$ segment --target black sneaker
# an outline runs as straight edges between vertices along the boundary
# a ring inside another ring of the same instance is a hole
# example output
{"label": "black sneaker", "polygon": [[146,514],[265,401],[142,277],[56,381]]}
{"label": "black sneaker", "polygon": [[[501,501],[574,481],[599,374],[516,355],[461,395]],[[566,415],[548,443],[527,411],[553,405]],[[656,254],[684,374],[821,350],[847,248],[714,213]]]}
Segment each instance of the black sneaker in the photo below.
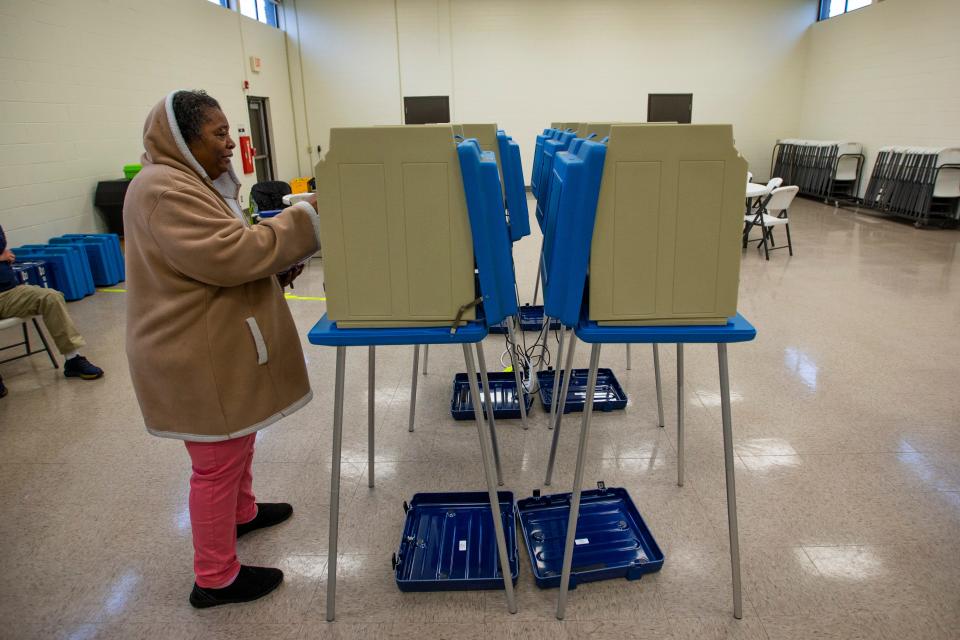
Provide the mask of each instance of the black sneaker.
{"label": "black sneaker", "polygon": [[202,588],[195,584],[189,598],[190,604],[196,608],[207,608],[225,604],[249,602],[261,598],[276,589],[283,582],[283,573],[280,569],[242,565],[235,581],[226,587],[218,589]]}
{"label": "black sneaker", "polygon": [[103,370],[89,362],[85,357],[79,355],[66,360],[64,367],[64,373],[65,377],[78,377],[84,380],[93,380],[102,377],[104,374]]}
{"label": "black sneaker", "polygon": [[287,503],[257,503],[258,511],[256,517],[249,522],[237,525],[237,537],[240,537],[255,530],[272,526],[285,521],[291,517],[293,513],[293,509],[291,505]]}
{"label": "black sneaker", "polygon": [[3,383],[3,381],[1,377],[0,380],[0,398],[1,398],[5,397],[8,393],[7,389]]}

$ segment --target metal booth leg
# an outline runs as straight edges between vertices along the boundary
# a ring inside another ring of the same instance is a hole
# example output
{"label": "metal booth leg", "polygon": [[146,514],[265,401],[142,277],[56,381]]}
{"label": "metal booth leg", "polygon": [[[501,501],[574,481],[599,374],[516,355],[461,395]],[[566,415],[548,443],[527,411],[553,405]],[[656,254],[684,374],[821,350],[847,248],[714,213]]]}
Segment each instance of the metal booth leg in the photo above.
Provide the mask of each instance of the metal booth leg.
{"label": "metal booth leg", "polygon": [[659,345],[655,343],[652,345],[653,351],[654,369],[658,416],[658,424],[661,428],[665,426],[661,377],[660,361],[659,354]]}
{"label": "metal booth leg", "polygon": [[428,373],[429,344],[424,345],[424,358],[422,371],[422,375],[426,376]]}
{"label": "metal booth leg", "polygon": [[543,245],[541,245],[540,253],[538,259],[537,271],[536,275],[535,286],[532,305],[536,305],[537,301],[538,292],[540,287],[541,273],[541,268],[543,261]]}
{"label": "metal booth leg", "polygon": [[680,488],[684,485],[685,455],[684,457],[684,431],[685,409],[684,372],[684,345],[678,342],[677,347],[677,436],[678,458],[678,472],[677,483]]}
{"label": "metal booth leg", "polygon": [[368,347],[368,487],[372,489],[375,485],[375,351],[376,347],[372,345]]}
{"label": "metal booth leg", "polygon": [[[575,334],[571,333],[570,344],[567,351],[565,371],[567,372],[564,377],[560,395],[563,399],[563,403],[558,406],[558,410],[556,414],[556,421],[553,427],[554,430],[545,481],[545,485],[549,486],[551,482],[558,446],[561,423],[564,412],[570,384],[574,353],[577,342]],[[563,354],[558,354],[558,363],[560,358]]]}
{"label": "metal booth leg", "polygon": [[332,446],[328,545],[326,620],[332,622],[335,618],[337,554],[339,510],[340,470],[341,454],[346,347],[338,346],[336,356],[335,389]]}
{"label": "metal booth leg", "polygon": [[414,345],[414,354],[412,371],[411,390],[408,431],[413,433],[415,422],[418,376],[418,366],[420,345]]}
{"label": "metal booth leg", "polygon": [[498,485],[503,485],[501,462],[500,458],[499,451],[494,414],[494,404],[493,392],[490,386],[483,351],[482,342],[476,344],[477,356],[483,388],[483,397],[486,400],[485,405],[491,440],[493,456],[496,470],[496,476]]}
{"label": "metal booth leg", "polygon": [[737,620],[742,618],[742,605],[740,559],[734,468],[730,398],[727,352],[727,345],[719,342],[718,347],[719,372],[721,399],[725,469],[729,536],[730,542],[734,611],[734,616]]}
{"label": "metal booth leg", "polygon": [[626,370],[632,370],[631,361],[631,344],[627,342],[626,347]]}
{"label": "metal booth leg", "polygon": [[577,457],[570,509],[567,527],[559,595],[556,616],[560,621],[564,618],[572,564],[572,558],[578,518],[583,476],[587,451],[589,430],[591,421],[601,345],[597,343],[592,345],[584,411]]}
{"label": "metal booth leg", "polygon": [[[561,325],[557,357],[557,362],[554,370],[553,391],[553,397],[551,403],[551,408],[549,424],[549,428],[552,429],[555,423],[555,416],[559,395],[558,391],[560,387],[562,370],[561,369],[562,360],[561,360],[564,349],[564,342],[566,331]],[[545,320],[549,323],[549,319]],[[547,335],[549,336],[549,330]]]}
{"label": "metal booth leg", "polygon": [[499,559],[504,581],[506,600],[510,613],[516,613],[517,609],[511,575],[496,483],[488,449],[489,445],[485,436],[480,396],[477,381],[477,376],[470,345],[462,344],[463,349],[475,419],[480,443],[480,448],[485,477],[491,506]]}
{"label": "metal booth leg", "polygon": [[[519,363],[516,358],[515,349],[510,349],[511,366],[513,370],[517,389],[517,395],[519,399],[521,421],[523,429],[527,430],[529,426],[527,421],[526,400],[526,393],[523,384],[523,374]],[[507,319],[507,328],[510,341],[512,345],[516,345],[515,332],[516,318],[511,317]]]}
{"label": "metal booth leg", "polygon": [[540,333],[545,336],[544,340],[543,351],[541,353],[538,364],[538,372],[543,370],[544,362],[544,352],[546,349],[547,341],[549,334],[549,317],[544,316],[544,321],[543,328]]}

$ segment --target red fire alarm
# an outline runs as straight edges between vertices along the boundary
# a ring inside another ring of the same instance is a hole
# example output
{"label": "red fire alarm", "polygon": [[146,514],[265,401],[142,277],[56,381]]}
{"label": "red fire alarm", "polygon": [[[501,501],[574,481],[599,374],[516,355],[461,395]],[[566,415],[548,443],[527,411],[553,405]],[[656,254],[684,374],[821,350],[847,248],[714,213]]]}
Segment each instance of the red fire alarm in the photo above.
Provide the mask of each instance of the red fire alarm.
{"label": "red fire alarm", "polygon": [[249,89],[249,81],[247,80],[243,80],[242,85],[242,89],[245,91]]}

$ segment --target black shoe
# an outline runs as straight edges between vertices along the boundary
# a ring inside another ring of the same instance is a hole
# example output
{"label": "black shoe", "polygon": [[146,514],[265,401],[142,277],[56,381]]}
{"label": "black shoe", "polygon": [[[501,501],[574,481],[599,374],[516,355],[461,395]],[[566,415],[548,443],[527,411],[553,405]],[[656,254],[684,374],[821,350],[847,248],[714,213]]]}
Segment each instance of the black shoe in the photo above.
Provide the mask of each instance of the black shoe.
{"label": "black shoe", "polygon": [[85,357],[79,355],[66,360],[63,368],[65,377],[79,377],[84,380],[93,380],[102,377],[104,374],[103,370],[89,362]]}
{"label": "black shoe", "polygon": [[0,380],[0,398],[1,398],[5,397],[8,393],[7,389],[3,383],[3,381],[1,377]]}
{"label": "black shoe", "polygon": [[256,517],[249,522],[237,525],[237,537],[240,537],[255,530],[263,528],[270,527],[283,522],[290,518],[293,513],[293,509],[291,505],[287,503],[257,503],[258,511]]}
{"label": "black shoe", "polygon": [[196,608],[207,608],[225,604],[249,602],[260,598],[268,594],[278,587],[283,580],[283,573],[280,569],[242,565],[235,581],[226,587],[217,589],[207,588],[202,588],[195,584],[189,598],[190,604]]}

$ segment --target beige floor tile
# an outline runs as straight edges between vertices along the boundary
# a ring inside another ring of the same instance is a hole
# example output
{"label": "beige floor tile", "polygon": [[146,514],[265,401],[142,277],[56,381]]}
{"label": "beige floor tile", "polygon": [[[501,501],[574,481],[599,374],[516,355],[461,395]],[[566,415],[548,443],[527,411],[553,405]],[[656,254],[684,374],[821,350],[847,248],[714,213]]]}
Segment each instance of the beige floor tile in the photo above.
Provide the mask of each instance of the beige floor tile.
{"label": "beige floor tile", "polygon": [[[288,578],[280,589],[260,603],[196,612],[186,602],[193,579],[188,497],[189,459],[181,443],[147,435],[132,391],[122,345],[125,296],[98,294],[68,307],[90,343],[85,354],[107,370],[107,378],[91,383],[66,379],[37,357],[0,366],[11,395],[0,401],[0,626],[19,638],[244,638],[497,637],[856,638],[952,638],[959,627],[960,532],[960,396],[956,392],[956,300],[960,298],[959,231],[926,231],[798,199],[792,211],[796,256],[775,253],[767,263],[752,247],[743,256],[739,308],[758,327],[758,339],[729,349],[745,617],[732,618],[717,354],[711,344],[685,347],[685,487],[677,487],[675,347],[661,348],[665,428],[658,421],[650,347],[635,345],[629,371],[622,344],[603,347],[601,364],[612,368],[631,399],[625,411],[595,414],[583,473],[585,489],[600,480],[629,490],[667,557],[663,569],[640,580],[586,584],[571,592],[566,622],[555,620],[556,591],[536,588],[522,547],[517,615],[508,614],[502,591],[405,595],[397,590],[389,567],[403,520],[402,502],[420,491],[486,490],[475,425],[450,418],[451,376],[465,370],[459,346],[432,346],[427,376],[419,374],[415,433],[407,432],[413,350],[410,346],[377,348],[375,490],[367,487],[367,350],[348,349],[342,458],[338,622],[324,622],[335,349],[304,346],[315,397],[306,408],[258,435],[254,472],[259,499],[294,503],[295,517],[280,527],[250,535],[237,546],[243,561],[281,566]],[[497,422],[505,489],[523,499],[534,489],[560,493],[571,490],[582,415],[574,412],[563,418],[553,484],[543,485],[552,435],[538,398],[525,431],[516,420]],[[523,299],[530,300],[539,239],[520,241],[515,252]],[[290,300],[291,310],[303,334],[326,309],[322,302]],[[297,284],[297,293],[322,296],[322,263],[316,260]],[[483,345],[490,370],[498,370],[503,337],[491,335]],[[585,368],[590,349],[579,343],[574,366]]]}

